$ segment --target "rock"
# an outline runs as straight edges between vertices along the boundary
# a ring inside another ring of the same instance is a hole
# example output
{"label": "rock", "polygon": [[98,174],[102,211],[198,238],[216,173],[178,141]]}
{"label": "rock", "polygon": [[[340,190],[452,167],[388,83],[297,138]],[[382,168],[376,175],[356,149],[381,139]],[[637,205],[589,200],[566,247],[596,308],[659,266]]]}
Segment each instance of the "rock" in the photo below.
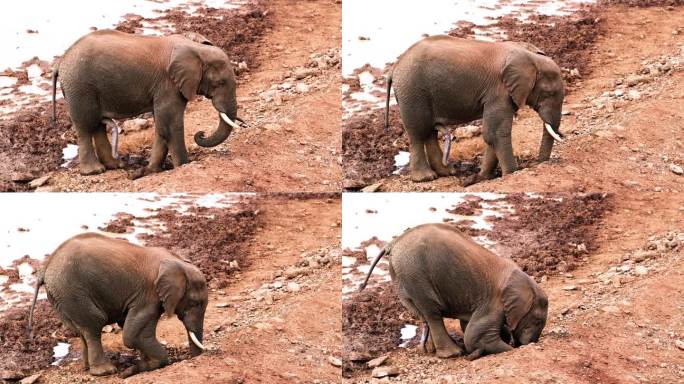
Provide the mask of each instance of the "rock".
{"label": "rock", "polygon": [[367,366],[372,369],[372,368],[376,368],[382,365],[387,361],[388,357],[386,354],[385,356],[381,356],[377,358],[371,360],[367,362]]}
{"label": "rock", "polygon": [[618,88],[613,91],[615,92],[613,92],[616,97],[620,97],[624,95],[624,90],[622,88]]}
{"label": "rock", "polygon": [[327,359],[330,364],[336,367],[340,367],[342,366],[342,362],[340,359],[333,356],[328,356],[328,358]]}
{"label": "rock", "polygon": [[310,88],[309,87],[306,83],[297,83],[295,87],[295,90],[299,93],[308,93]]}
{"label": "rock", "polygon": [[684,173],[684,169],[680,166],[676,164],[670,164],[669,167],[670,171],[678,175],[683,175]]}
{"label": "rock", "polygon": [[379,182],[367,186],[361,189],[362,192],[370,193],[377,192],[383,183]]}
{"label": "rock", "polygon": [[153,125],[151,121],[143,118],[136,118],[124,121],[121,125],[121,127],[124,132],[145,130],[149,128]]}
{"label": "rock", "polygon": [[4,380],[13,381],[17,381],[22,379],[26,377],[26,375],[22,372],[20,371],[4,370],[0,372],[0,379]]}
{"label": "rock", "polygon": [[627,98],[631,100],[638,100],[641,98],[641,94],[638,90],[632,89],[630,90],[629,90],[627,94]]}
{"label": "rock", "polygon": [[20,381],[20,384],[32,384],[36,383],[41,376],[42,374],[40,373],[39,373],[26,377]]}
{"label": "rock", "polygon": [[634,272],[636,275],[643,276],[647,274],[648,274],[648,268],[641,265],[638,265],[634,270]]}
{"label": "rock", "polygon": [[566,291],[570,291],[577,290],[577,286],[573,285],[567,285],[569,286],[564,286],[562,289]]}
{"label": "rock", "polygon": [[684,351],[684,341],[682,340],[676,340],[675,342],[675,346],[681,350]]}
{"label": "rock", "polygon": [[377,378],[379,378],[395,376],[399,375],[399,371],[398,368],[389,366],[390,367],[378,367],[372,370],[372,377]]}
{"label": "rock", "polygon": [[289,282],[287,285],[287,290],[294,293],[297,292],[301,291],[299,290],[301,289],[299,284],[295,282]]}
{"label": "rock", "polygon": [[50,178],[52,176],[48,174],[33,180],[29,182],[29,187],[34,189],[42,186],[46,184],[49,180]]}
{"label": "rock", "polygon": [[615,314],[620,313],[620,311],[619,307],[613,305],[609,305],[601,308],[602,311],[608,313]]}
{"label": "rock", "polygon": [[220,308],[225,308],[230,306],[231,305],[227,302],[220,302],[215,304],[215,307]]}
{"label": "rock", "polygon": [[113,332],[114,329],[112,325],[105,325],[102,330],[102,331],[106,333],[110,333]]}

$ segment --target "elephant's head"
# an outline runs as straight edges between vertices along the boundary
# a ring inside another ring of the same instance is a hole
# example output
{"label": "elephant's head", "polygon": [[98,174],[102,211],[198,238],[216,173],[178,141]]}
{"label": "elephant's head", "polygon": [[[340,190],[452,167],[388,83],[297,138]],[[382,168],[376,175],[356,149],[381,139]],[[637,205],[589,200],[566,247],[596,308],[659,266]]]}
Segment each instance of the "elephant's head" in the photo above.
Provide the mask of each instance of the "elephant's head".
{"label": "elephant's head", "polygon": [[207,44],[194,43],[185,39],[174,47],[167,70],[172,80],[184,98],[189,101],[194,99],[198,94],[206,97],[212,100],[212,104],[219,114],[219,126],[209,137],[205,137],[202,131],[196,133],[194,137],[197,144],[204,147],[211,147],[222,143],[230,134],[233,128],[239,127],[234,120],[242,121],[237,116],[236,81],[233,68],[228,57],[220,48]]}
{"label": "elephant's head", "polygon": [[168,318],[175,313],[183,323],[187,331],[191,354],[195,356],[200,354],[205,349],[202,344],[204,316],[208,300],[208,291],[205,278],[198,268],[177,258],[171,256],[161,261],[155,284],[156,291]]}
{"label": "elephant's head", "polygon": [[535,282],[521,270],[515,269],[511,274],[504,287],[502,296],[506,325],[512,332],[513,342],[514,346],[518,346],[527,344],[538,341],[546,322],[548,311],[548,298]]}
{"label": "elephant's head", "polygon": [[519,49],[512,49],[502,70],[502,79],[514,104],[518,108],[528,105],[536,111],[543,121],[544,131],[538,159],[544,161],[549,159],[552,149],[554,140],[561,141],[563,136],[559,131],[564,97],[564,85],[560,69],[553,60],[544,55],[542,51],[530,44],[523,44],[517,43]]}

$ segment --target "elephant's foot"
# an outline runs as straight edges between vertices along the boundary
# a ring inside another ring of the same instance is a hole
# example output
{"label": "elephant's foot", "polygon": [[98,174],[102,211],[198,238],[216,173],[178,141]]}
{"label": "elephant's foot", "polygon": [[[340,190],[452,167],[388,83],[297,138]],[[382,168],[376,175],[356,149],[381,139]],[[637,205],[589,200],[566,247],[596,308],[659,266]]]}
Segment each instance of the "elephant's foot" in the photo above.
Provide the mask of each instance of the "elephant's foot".
{"label": "elephant's foot", "polygon": [[115,366],[110,362],[106,362],[96,365],[92,365],[89,370],[89,373],[94,376],[104,376],[113,374],[117,371]]}
{"label": "elephant's foot", "polygon": [[411,180],[414,182],[425,182],[435,180],[438,176],[436,172],[431,169],[422,169],[418,170],[412,170],[411,173]]}
{"label": "elephant's foot", "polygon": [[462,180],[462,186],[465,187],[475,184],[482,181],[493,179],[495,176],[492,174],[485,174],[480,173],[472,175],[471,175]]}
{"label": "elephant's foot", "polygon": [[80,174],[85,176],[86,175],[91,175],[100,174],[106,171],[106,166],[99,162],[91,162],[89,163],[84,163],[80,164],[79,169]]}
{"label": "elephant's foot", "polygon": [[484,355],[484,351],[482,349],[478,348],[466,356],[466,358],[467,360],[472,361],[481,357]]}
{"label": "elephant's foot", "polygon": [[106,169],[111,170],[122,168],[125,166],[124,162],[120,160],[113,159],[109,161],[106,161],[103,163]]}
{"label": "elephant's foot", "polygon": [[452,343],[452,344],[445,348],[441,348],[436,350],[436,355],[441,358],[448,358],[455,357],[463,355],[464,350],[454,343]]}
{"label": "elephant's foot", "polygon": [[440,166],[435,168],[435,170],[436,174],[440,177],[445,177],[452,176],[456,175],[458,171],[455,168],[451,163],[447,166],[445,166],[440,164]]}

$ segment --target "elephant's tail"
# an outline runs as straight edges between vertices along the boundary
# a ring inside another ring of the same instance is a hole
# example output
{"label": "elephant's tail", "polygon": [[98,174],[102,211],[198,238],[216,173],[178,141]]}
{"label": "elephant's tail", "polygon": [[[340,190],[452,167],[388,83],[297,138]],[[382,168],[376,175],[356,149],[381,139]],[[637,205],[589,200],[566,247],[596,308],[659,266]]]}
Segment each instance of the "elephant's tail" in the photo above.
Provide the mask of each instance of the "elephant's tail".
{"label": "elephant's tail", "polygon": [[39,275],[36,282],[34,293],[33,301],[30,309],[29,318],[28,328],[29,338],[33,338],[33,314],[35,309],[37,298],[40,288],[44,283],[44,277]]}
{"label": "elephant's tail", "polygon": [[368,272],[363,282],[364,283],[361,283],[359,287],[359,291],[361,291],[365,288],[373,270],[382,257],[390,252],[389,246],[385,246],[381,251],[379,255],[374,259]]}
{"label": "elephant's tail", "polygon": [[53,112],[51,124],[51,125],[53,129],[56,125],[56,91],[58,75],[59,69],[58,71],[58,66],[53,67],[52,76],[52,114]]}
{"label": "elephant's tail", "polygon": [[387,83],[386,105],[385,106],[385,123],[384,128],[385,132],[387,132],[389,128],[389,115],[390,97],[392,82],[392,74],[391,72],[388,76]]}

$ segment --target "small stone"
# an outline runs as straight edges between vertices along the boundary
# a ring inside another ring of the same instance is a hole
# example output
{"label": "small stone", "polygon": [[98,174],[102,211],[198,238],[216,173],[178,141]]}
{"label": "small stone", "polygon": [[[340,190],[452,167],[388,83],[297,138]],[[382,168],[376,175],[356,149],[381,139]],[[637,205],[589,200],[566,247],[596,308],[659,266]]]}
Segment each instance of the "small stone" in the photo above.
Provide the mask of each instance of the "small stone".
{"label": "small stone", "polygon": [[308,93],[310,88],[306,83],[299,83],[295,86],[295,90],[299,93]]}
{"label": "small stone", "polygon": [[105,325],[102,330],[102,331],[106,333],[110,333],[113,332],[113,326],[111,325]]}
{"label": "small stone", "polygon": [[632,89],[628,91],[627,96],[630,100],[638,100],[641,98],[641,94],[638,90]]}
{"label": "small stone", "polygon": [[342,366],[342,362],[340,359],[333,356],[328,356],[328,358],[327,359],[330,364],[336,367],[340,367]]}
{"label": "small stone", "polygon": [[36,383],[41,376],[42,374],[40,373],[39,373],[23,378],[20,382],[20,384],[32,384]]}
{"label": "small stone", "polygon": [[682,340],[676,340],[675,343],[676,347],[683,351],[684,351],[684,341]]}
{"label": "small stone", "polygon": [[636,275],[643,276],[647,274],[648,274],[648,268],[640,265],[635,267],[634,272]]}
{"label": "small stone", "polygon": [[619,307],[613,305],[609,305],[601,308],[602,311],[608,313],[616,314],[620,312],[620,311]]}
{"label": "small stone", "polygon": [[22,379],[26,377],[24,373],[19,371],[3,370],[0,374],[0,379],[4,380],[13,381],[17,381]]}
{"label": "small stone", "polygon": [[301,289],[299,284],[295,282],[289,282],[287,285],[287,290],[294,293],[297,292],[301,291],[299,290]]}
{"label": "small stone", "polygon": [[573,285],[567,285],[569,286],[565,286],[561,289],[568,291],[570,291],[577,290],[577,286]]}
{"label": "small stone", "polygon": [[372,377],[377,378],[379,378],[395,376],[399,375],[399,371],[398,368],[394,367],[378,367],[372,370]]}
{"label": "small stone", "polygon": [[375,183],[367,186],[361,189],[362,192],[370,193],[377,192],[382,184],[380,181],[379,183]]}
{"label": "small stone", "polygon": [[230,306],[231,305],[227,302],[220,302],[215,304],[215,307],[220,308],[225,308]]}
{"label": "small stone", "polygon": [[669,167],[670,171],[678,175],[683,175],[684,173],[684,169],[680,166],[676,164],[670,164]]}
{"label": "small stone", "polygon": [[34,189],[42,186],[46,184],[49,180],[51,176],[52,175],[47,175],[40,177],[29,182],[29,187]]}
{"label": "small stone", "polygon": [[371,360],[367,362],[367,366],[372,369],[372,368],[376,368],[382,365],[387,361],[388,357],[389,356],[385,355]]}

